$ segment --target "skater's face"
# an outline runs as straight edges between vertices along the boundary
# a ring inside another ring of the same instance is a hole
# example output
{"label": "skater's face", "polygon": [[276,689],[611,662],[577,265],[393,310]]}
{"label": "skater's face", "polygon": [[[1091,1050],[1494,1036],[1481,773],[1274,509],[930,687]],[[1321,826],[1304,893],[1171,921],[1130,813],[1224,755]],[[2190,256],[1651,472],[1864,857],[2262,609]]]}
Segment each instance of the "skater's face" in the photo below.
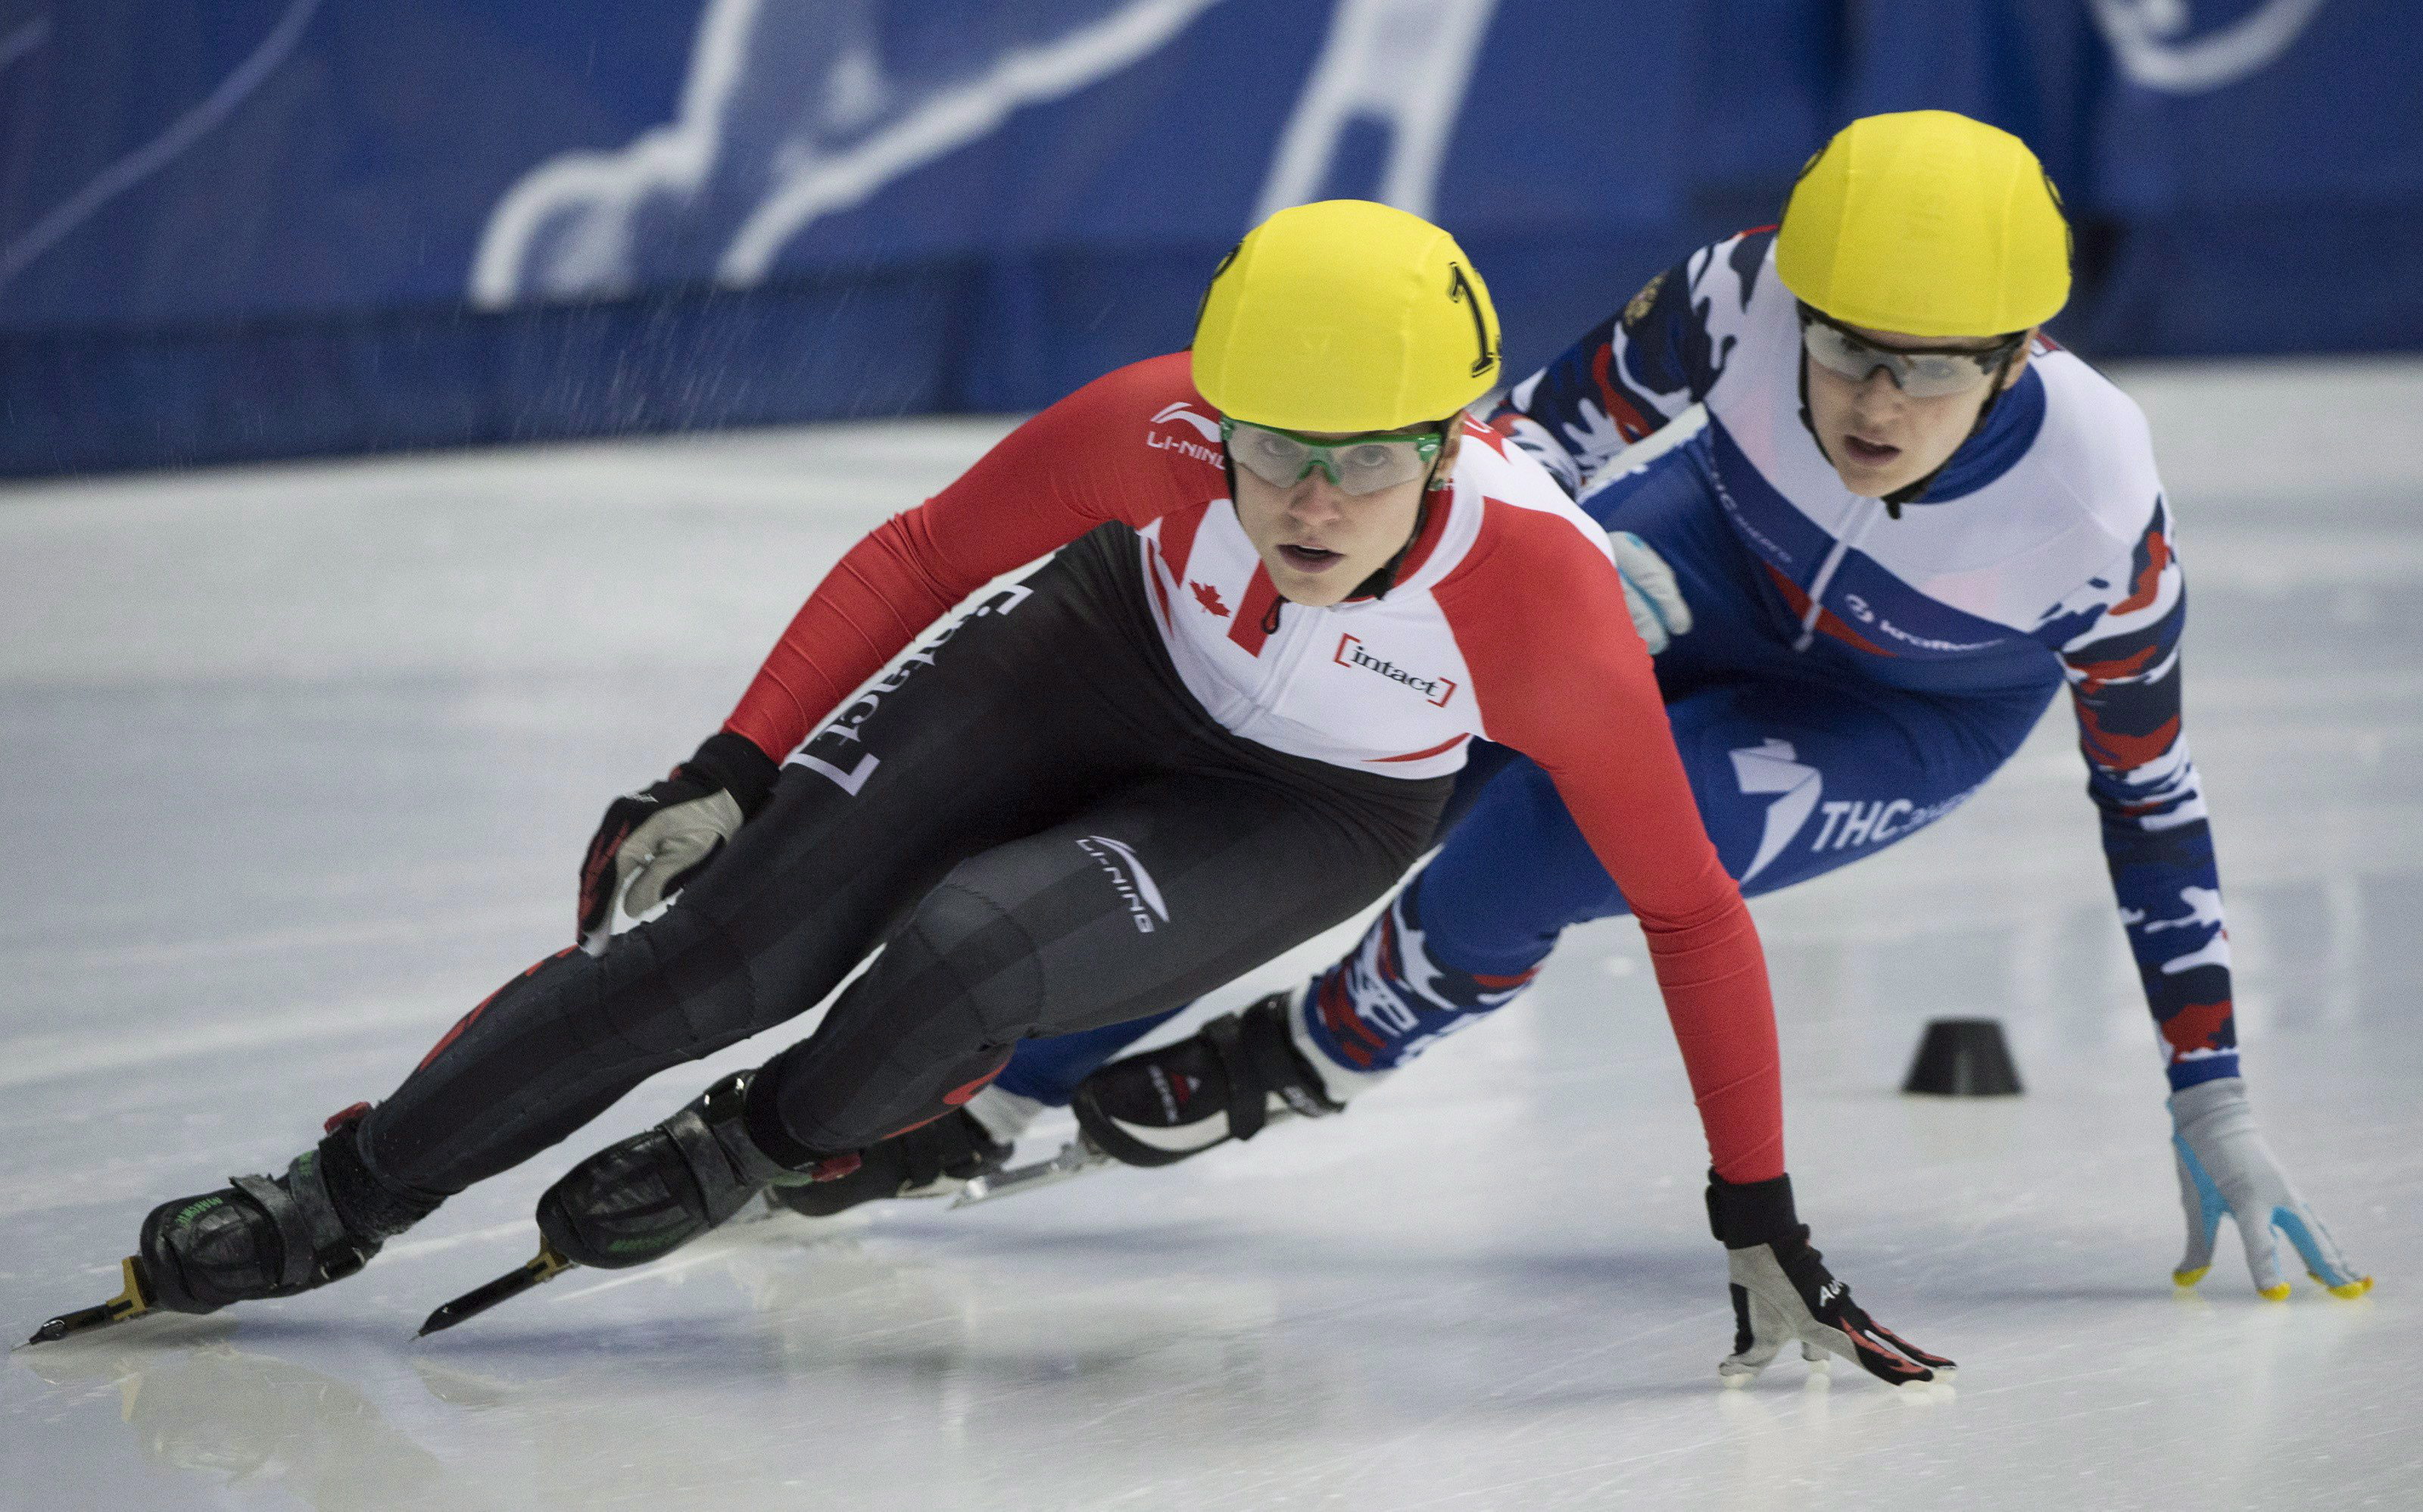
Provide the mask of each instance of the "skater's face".
{"label": "skater's face", "polygon": [[[1275,485],[1242,465],[1232,467],[1238,517],[1282,598],[1313,607],[1338,604],[1407,544],[1416,528],[1424,483],[1421,477],[1362,494],[1348,493],[1323,467],[1316,466],[1288,486]],[[1430,477],[1450,477],[1461,443],[1461,414],[1450,424]],[[1385,434],[1391,437],[1431,433],[1436,426],[1424,425]],[[1307,440],[1342,440],[1343,434],[1304,432]]]}
{"label": "skater's face", "polygon": [[[1996,374],[1980,366],[1974,386],[1963,391],[1921,398],[1906,391],[1890,369],[1879,364],[1855,379],[1809,355],[1802,356],[1811,422],[1828,458],[1847,490],[1866,497],[1882,497],[1921,480],[1941,466],[1969,436],[1990,393],[2017,383],[2025,369],[2029,346],[2023,340]],[[1964,341],[1845,325],[1836,328],[1870,347],[1894,352],[1992,351],[2003,343],[1992,337]]]}

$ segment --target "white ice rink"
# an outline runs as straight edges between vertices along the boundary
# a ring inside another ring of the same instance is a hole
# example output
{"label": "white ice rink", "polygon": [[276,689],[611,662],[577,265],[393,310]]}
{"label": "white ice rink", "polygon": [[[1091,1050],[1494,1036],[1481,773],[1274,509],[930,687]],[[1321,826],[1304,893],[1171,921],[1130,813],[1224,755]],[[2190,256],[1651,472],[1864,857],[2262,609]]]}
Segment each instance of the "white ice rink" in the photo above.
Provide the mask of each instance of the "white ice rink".
{"label": "white ice rink", "polygon": [[[1663,1507],[2423,1507],[2423,1027],[2416,1023],[2423,845],[2423,364],[2126,371],[2156,423],[2190,577],[2189,725],[2216,812],[2251,1088],[2274,1146],[2378,1290],[2367,1300],[2256,1299],[2232,1238],[2200,1291],[2171,1287],[2181,1236],[2156,1051],[2113,907],[2066,711],[1967,809],[1886,855],[1759,905],[1783,1023],[1791,1169],[1827,1256],[1885,1322],[1962,1363],[1957,1392],[1895,1394],[1847,1370],[1827,1391],[1789,1361],[1744,1393],[1717,1388],[1731,1319],[1699,1192],[1705,1156],[1633,924],[1576,931],[1530,996],[1353,1109],[1163,1173],[1119,1171],[965,1213],[898,1204],[822,1231],[787,1219],[735,1228],[649,1269],[573,1275],[441,1338],[411,1339],[430,1306],[528,1257],[532,1199],[581,1153],[648,1123],[788,1034],[651,1083],[574,1142],[452,1203],[348,1284],[204,1319],[155,1318],[9,1358],[0,1378],[0,1506],[25,1507],[1149,1509]],[[716,725],[802,593],[852,538],[951,477],[1000,427],[939,421],[0,488],[0,1323],[15,1331],[104,1297],[149,1206],[288,1159],[338,1107],[384,1094],[451,1020],[507,975],[570,939],[575,863],[605,800],[661,771]],[[2018,1100],[1940,1103],[1894,1092],[1923,1020],[1957,1013],[2003,1018],[2029,1087]],[[1326,956],[1322,946],[1221,996],[1228,1006]]]}

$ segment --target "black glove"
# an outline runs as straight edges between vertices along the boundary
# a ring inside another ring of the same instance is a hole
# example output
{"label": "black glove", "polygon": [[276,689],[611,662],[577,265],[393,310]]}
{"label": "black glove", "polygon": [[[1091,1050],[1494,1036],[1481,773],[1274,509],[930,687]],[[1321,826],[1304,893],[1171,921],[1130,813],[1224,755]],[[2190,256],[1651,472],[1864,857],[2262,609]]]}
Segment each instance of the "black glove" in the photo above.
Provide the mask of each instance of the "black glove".
{"label": "black glove", "polygon": [[1870,1317],[1825,1267],[1821,1253],[1808,1243],[1810,1229],[1797,1220],[1788,1175],[1743,1186],[1726,1182],[1711,1172],[1707,1198],[1712,1232],[1727,1248],[1736,1330],[1734,1352],[1718,1364],[1720,1378],[1727,1386],[1743,1386],[1767,1365],[1785,1342],[1797,1339],[1805,1360],[1821,1364],[1826,1352],[1853,1360],[1873,1376],[1897,1387],[1954,1378],[1955,1362],[1918,1349]]}
{"label": "black glove", "polygon": [[580,869],[578,928],[584,943],[610,927],[618,896],[630,916],[641,916],[678,891],[769,798],[780,767],[745,736],[727,731],[710,736],[691,758],[674,768],[668,778],[612,802],[590,844]]}

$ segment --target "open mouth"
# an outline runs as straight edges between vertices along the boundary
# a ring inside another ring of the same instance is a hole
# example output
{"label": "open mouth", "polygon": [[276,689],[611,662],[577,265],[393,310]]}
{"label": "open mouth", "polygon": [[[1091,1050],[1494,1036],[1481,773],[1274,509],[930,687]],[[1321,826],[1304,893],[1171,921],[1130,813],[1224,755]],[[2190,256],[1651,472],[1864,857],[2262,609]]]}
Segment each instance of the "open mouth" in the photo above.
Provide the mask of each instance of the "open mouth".
{"label": "open mouth", "polygon": [[1846,433],[1844,438],[1844,450],[1850,459],[1862,465],[1873,466],[1890,463],[1901,453],[1898,447],[1870,441],[1858,435]]}
{"label": "open mouth", "polygon": [[1318,573],[1325,571],[1342,559],[1342,553],[1327,549],[1282,543],[1278,548],[1278,553],[1289,565],[1298,571],[1308,573]]}

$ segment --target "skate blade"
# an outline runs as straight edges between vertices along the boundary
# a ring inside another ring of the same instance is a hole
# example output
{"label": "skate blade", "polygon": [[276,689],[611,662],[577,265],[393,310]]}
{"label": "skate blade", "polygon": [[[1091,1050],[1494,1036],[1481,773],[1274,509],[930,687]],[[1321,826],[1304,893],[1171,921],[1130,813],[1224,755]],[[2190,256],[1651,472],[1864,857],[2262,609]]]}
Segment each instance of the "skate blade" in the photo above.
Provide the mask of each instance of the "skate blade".
{"label": "skate blade", "polygon": [[543,1241],[538,1254],[523,1266],[438,1307],[425,1320],[414,1337],[419,1338],[451,1328],[540,1284],[576,1265]]}
{"label": "skate blade", "polygon": [[[1094,1144],[1082,1131],[1051,1158],[971,1179],[946,1210],[953,1210],[1054,1184],[1121,1163]],[[1298,1116],[1291,1109],[1280,1107],[1269,1110],[1264,1128]]]}
{"label": "skate blade", "polygon": [[1081,1135],[1048,1159],[970,1179],[948,1207],[954,1210],[1065,1181],[1117,1162],[1098,1150]]}
{"label": "skate blade", "polygon": [[121,1260],[122,1293],[99,1305],[72,1312],[46,1320],[20,1348],[59,1341],[73,1334],[121,1322],[152,1310],[152,1301],[136,1259],[131,1256]]}

